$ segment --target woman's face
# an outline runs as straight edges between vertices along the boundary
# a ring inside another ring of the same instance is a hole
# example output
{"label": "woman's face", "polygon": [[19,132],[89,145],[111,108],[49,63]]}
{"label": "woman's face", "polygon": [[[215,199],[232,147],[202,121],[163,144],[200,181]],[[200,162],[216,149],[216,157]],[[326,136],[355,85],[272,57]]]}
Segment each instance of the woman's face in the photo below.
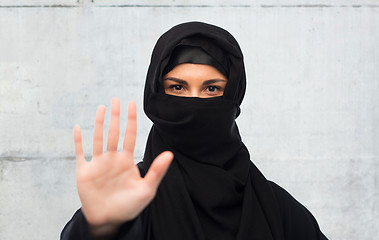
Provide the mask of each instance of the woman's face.
{"label": "woman's face", "polygon": [[214,67],[209,65],[203,64],[198,64],[184,63],[178,65],[169,72],[163,77],[163,83],[164,89],[166,94],[185,97],[192,97],[207,98],[221,96],[223,95],[225,87],[227,83],[227,78],[220,72]]}

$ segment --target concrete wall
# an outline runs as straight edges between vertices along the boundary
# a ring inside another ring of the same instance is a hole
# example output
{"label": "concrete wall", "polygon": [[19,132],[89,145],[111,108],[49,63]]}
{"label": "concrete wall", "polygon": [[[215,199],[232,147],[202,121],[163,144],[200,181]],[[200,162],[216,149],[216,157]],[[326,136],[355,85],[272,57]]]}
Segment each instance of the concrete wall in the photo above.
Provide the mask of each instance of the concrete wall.
{"label": "concrete wall", "polygon": [[141,160],[147,135],[151,124],[142,111],[142,90],[151,51],[158,37],[165,31],[178,23],[191,20],[205,21],[226,28],[238,39],[245,54],[248,83],[248,89],[238,122],[245,143],[249,149],[253,160],[266,176],[287,189],[315,215],[324,233],[331,239],[367,240],[379,239],[379,1],[375,0],[316,0],[311,2],[295,0],[263,1],[229,1],[223,0],[203,1],[163,0],[159,1],[95,0],[0,0],[0,239],[57,239],[62,228],[80,205],[75,186],[75,165],[72,129],[75,122],[82,126],[85,152],[91,154],[91,143],[96,107],[100,104],[110,105],[111,98],[115,96],[121,99],[124,123],[127,102],[132,99],[137,102],[139,118],[136,161]]}

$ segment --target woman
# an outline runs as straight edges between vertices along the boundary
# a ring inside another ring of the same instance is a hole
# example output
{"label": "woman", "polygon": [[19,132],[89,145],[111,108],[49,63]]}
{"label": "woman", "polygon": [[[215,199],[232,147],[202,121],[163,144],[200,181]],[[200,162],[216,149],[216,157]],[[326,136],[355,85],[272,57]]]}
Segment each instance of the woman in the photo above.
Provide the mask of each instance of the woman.
{"label": "woman", "polygon": [[87,164],[84,159],[81,143],[80,127],[76,126],[74,132],[78,166],[77,171],[77,186],[82,205],[62,232],[61,239],[87,239],[91,236],[95,239],[262,239],[325,239],[311,213],[280,187],[266,179],[250,160],[249,152],[242,142],[235,120],[241,111],[239,107],[244,96],[246,85],[245,73],[242,53],[236,40],[226,31],[218,27],[198,22],[192,22],[177,25],[160,37],[153,51],[145,85],[144,102],[144,110],[153,123],[147,143],[143,161],[136,166],[132,163],[136,131],[136,108],[134,103],[129,104],[127,125],[122,153],[117,151],[120,103],[116,98],[112,100],[111,119],[108,136],[107,153],[102,152],[102,136],[105,108],[100,106],[97,113],[95,126],[93,160]]}

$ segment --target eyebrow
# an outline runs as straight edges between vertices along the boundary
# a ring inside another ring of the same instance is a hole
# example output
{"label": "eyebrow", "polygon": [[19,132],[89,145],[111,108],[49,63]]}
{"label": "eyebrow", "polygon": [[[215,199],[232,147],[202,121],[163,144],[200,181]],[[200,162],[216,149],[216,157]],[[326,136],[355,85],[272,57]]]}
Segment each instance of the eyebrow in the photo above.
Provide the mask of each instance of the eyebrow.
{"label": "eyebrow", "polygon": [[209,79],[211,80],[207,80],[203,82],[203,85],[207,85],[219,82],[228,82],[226,80],[222,79]]}
{"label": "eyebrow", "polygon": [[170,77],[166,77],[168,78],[164,78],[163,81],[168,80],[170,80],[180,84],[187,85],[189,84],[185,81],[181,79]]}
{"label": "eyebrow", "polygon": [[[219,82],[227,82],[226,80],[222,79],[212,79],[204,81],[202,85],[204,86],[206,85],[213,84]],[[187,85],[189,84],[184,80],[176,78],[170,77],[166,77],[168,78],[164,78],[163,81],[168,80],[170,80],[180,84]]]}

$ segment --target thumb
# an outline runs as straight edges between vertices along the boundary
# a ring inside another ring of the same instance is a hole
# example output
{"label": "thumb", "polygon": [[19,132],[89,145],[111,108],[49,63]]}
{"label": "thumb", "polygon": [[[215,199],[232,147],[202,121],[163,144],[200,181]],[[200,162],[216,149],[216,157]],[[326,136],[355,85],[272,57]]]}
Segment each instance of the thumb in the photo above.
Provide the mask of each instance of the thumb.
{"label": "thumb", "polygon": [[149,187],[153,190],[156,191],[160,183],[167,171],[172,161],[174,156],[172,152],[168,151],[165,151],[156,157],[144,178],[144,180]]}

